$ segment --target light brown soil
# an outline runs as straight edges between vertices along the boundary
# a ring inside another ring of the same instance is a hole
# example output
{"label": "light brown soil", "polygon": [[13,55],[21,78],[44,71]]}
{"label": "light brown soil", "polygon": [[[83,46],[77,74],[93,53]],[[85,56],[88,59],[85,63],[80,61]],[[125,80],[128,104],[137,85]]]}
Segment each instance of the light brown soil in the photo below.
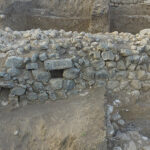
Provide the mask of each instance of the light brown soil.
{"label": "light brown soil", "polygon": [[0,110],[0,150],[107,150],[105,139],[106,132],[105,131],[105,122],[104,103],[104,99],[105,89],[93,89],[89,90],[87,95],[72,96],[66,100],[61,100],[54,102],[49,102],[42,104],[28,105],[22,108],[16,109],[12,111],[8,111],[7,109]]}

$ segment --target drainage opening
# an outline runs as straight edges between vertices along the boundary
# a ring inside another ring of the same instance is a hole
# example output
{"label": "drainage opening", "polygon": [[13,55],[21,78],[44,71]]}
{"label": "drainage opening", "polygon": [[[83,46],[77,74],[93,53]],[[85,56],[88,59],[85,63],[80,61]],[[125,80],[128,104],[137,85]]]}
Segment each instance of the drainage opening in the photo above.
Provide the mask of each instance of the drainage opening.
{"label": "drainage opening", "polygon": [[0,101],[8,101],[8,98],[10,91],[11,90],[7,88],[3,88],[3,86],[0,90]]}
{"label": "drainage opening", "polygon": [[64,70],[63,69],[61,70],[56,70],[50,71],[51,75],[51,78],[63,78],[63,74]]}

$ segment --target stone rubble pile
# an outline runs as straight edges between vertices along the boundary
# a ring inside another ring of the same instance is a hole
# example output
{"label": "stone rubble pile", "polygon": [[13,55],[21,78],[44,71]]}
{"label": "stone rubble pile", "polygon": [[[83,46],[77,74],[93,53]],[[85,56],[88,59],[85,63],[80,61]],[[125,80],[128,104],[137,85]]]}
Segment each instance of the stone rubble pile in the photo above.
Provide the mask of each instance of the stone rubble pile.
{"label": "stone rubble pile", "polygon": [[[113,104],[108,104],[107,106],[106,113],[107,111],[106,117],[107,115],[106,123],[107,121],[107,132],[108,140],[111,141],[109,145],[110,148],[114,150],[150,150],[150,140],[148,137],[144,136],[141,134],[139,132],[136,128],[132,129],[127,129],[125,126],[126,122],[122,119],[122,117],[119,112],[118,110],[118,106],[119,107],[122,105],[120,100],[117,99],[113,101]],[[127,109],[126,111],[128,111]]]}
{"label": "stone rubble pile", "polygon": [[101,34],[103,33],[93,34],[83,32],[79,33],[70,31],[71,32],[52,30],[41,31],[40,29],[35,29],[27,31],[12,31],[9,27],[4,30],[0,30],[0,86],[1,90],[9,89],[10,91],[8,98],[9,102],[27,99],[31,101],[39,100],[43,101],[48,100],[55,100],[59,98],[63,98],[70,94],[77,93],[88,87],[101,87],[103,86],[116,92],[122,90],[126,90],[130,92],[130,94],[135,94],[139,95],[141,91],[148,91],[150,88],[150,31],[149,29],[141,31],[139,34],[133,35],[129,33],[119,33],[117,32]]}

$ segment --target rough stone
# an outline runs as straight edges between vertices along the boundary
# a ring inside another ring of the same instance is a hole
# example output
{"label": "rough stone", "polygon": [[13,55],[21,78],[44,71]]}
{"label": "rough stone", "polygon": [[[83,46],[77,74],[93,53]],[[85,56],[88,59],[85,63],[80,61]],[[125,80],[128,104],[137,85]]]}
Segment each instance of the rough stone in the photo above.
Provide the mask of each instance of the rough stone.
{"label": "rough stone", "polygon": [[113,89],[119,87],[119,81],[108,81],[108,85],[107,83],[108,88]]}
{"label": "rough stone", "polygon": [[127,150],[137,150],[136,144],[132,141],[130,141],[128,146]]}
{"label": "rough stone", "polygon": [[37,94],[34,92],[31,92],[27,93],[27,96],[28,100],[37,100],[38,98]]}
{"label": "rough stone", "polygon": [[100,70],[102,71],[97,71],[95,76],[97,80],[98,79],[108,79],[109,77],[109,75],[107,71],[105,70]]}
{"label": "rough stone", "polygon": [[73,89],[75,86],[75,82],[72,80],[64,80],[63,86],[65,90],[69,91]]}
{"label": "rough stone", "polygon": [[10,57],[8,57],[6,61],[5,66],[8,68],[13,68],[11,67],[18,68],[22,67],[23,63],[23,58],[22,57],[12,56]]}
{"label": "rough stone", "polygon": [[128,49],[121,49],[120,52],[121,55],[127,57],[125,56],[129,56],[133,55],[132,51]]}
{"label": "rough stone", "polygon": [[9,68],[7,72],[8,72],[8,73],[11,77],[18,76],[20,74],[20,70],[16,68]]}
{"label": "rough stone", "polygon": [[63,79],[51,79],[50,82],[51,87],[55,90],[59,90],[62,89],[63,85]]}
{"label": "rough stone", "polygon": [[45,61],[47,58],[47,54],[45,53],[43,53],[39,55],[39,59],[42,61]]}
{"label": "rough stone", "polygon": [[48,94],[45,92],[40,92],[42,93],[38,94],[38,99],[42,101],[47,100],[48,100]]}
{"label": "rough stone", "polygon": [[63,73],[63,77],[68,79],[72,79],[70,80],[77,78],[79,75],[80,70],[76,68],[72,68],[70,69],[66,69]]}
{"label": "rough stone", "polygon": [[132,80],[131,85],[132,87],[138,90],[141,89],[141,82],[138,80]]}
{"label": "rough stone", "polygon": [[44,87],[42,83],[40,82],[34,82],[33,87],[35,91],[40,92],[38,91],[43,91],[44,89]]}
{"label": "rough stone", "polygon": [[31,58],[31,62],[34,63],[38,60],[39,56],[38,54],[33,54]]}
{"label": "rough stone", "polygon": [[37,70],[38,68],[38,64],[36,63],[30,63],[26,64],[26,69],[29,70]]}
{"label": "rough stone", "polygon": [[106,52],[102,52],[102,57],[104,61],[110,60],[114,60],[115,57],[113,53],[111,52],[113,51],[104,51]]}
{"label": "rough stone", "polygon": [[20,87],[15,87],[11,90],[11,94],[16,96],[20,96],[24,94],[26,90],[26,88]]}
{"label": "rough stone", "polygon": [[51,76],[49,72],[41,71],[37,70],[33,70],[32,73],[34,77],[36,80],[41,82],[46,83],[48,82]]}
{"label": "rough stone", "polygon": [[143,150],[150,150],[150,146],[145,146],[144,145]]}
{"label": "rough stone", "polygon": [[60,59],[58,60],[50,60],[44,61],[44,66],[46,70],[54,70],[67,69],[72,67],[73,66],[72,61],[71,59]]}
{"label": "rough stone", "polygon": [[126,68],[126,67],[123,61],[121,59],[118,63],[117,61],[117,68],[120,70],[125,70]]}

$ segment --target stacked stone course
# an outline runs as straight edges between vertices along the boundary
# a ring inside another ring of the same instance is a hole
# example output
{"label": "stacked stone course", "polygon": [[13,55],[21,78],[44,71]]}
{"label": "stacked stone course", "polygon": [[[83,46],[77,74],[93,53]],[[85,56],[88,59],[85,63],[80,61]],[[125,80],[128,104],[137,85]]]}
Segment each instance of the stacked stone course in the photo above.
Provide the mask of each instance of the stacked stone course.
{"label": "stacked stone course", "polygon": [[86,88],[93,87],[101,87],[103,86],[116,92],[122,90],[128,91],[130,95],[134,94],[138,95],[143,91],[148,91],[150,88],[150,31],[149,29],[141,31],[139,34],[133,35],[129,33],[119,33],[117,32],[101,34],[93,34],[81,32],[81,33],[69,31],[71,32],[52,30],[41,31],[40,29],[25,31],[12,31],[9,27],[4,30],[0,30],[0,61],[0,84],[1,90],[10,89],[10,92],[8,97],[8,101],[29,99],[29,101],[42,100],[55,100],[60,98],[64,98],[71,94],[80,92]]}

